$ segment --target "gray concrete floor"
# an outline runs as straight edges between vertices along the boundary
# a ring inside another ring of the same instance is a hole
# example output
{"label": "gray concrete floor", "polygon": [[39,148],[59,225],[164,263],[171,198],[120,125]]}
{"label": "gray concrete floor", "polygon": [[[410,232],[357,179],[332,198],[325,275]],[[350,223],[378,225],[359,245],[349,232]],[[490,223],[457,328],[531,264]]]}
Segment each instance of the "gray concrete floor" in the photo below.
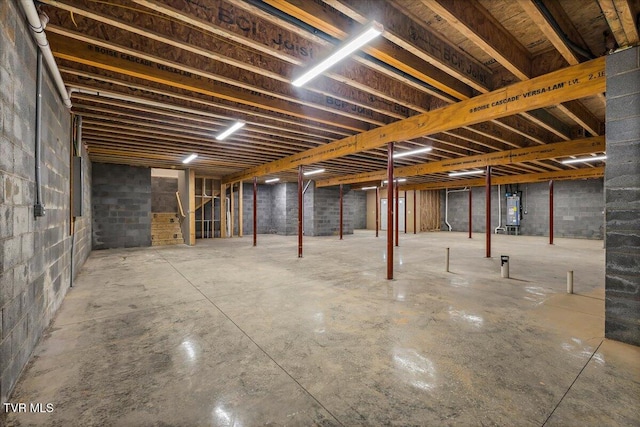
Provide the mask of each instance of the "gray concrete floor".
{"label": "gray concrete floor", "polygon": [[[558,239],[550,247],[546,238],[494,235],[493,259],[484,258],[484,236],[477,233],[471,241],[464,233],[401,234],[400,248],[396,248],[396,279],[386,281],[385,238],[361,231],[340,241],[335,237],[305,239],[305,257],[297,259],[297,237],[259,236],[258,248],[251,247],[251,237],[204,241],[195,246],[93,251],[14,391],[11,402],[53,403],[53,413],[4,415],[7,425],[93,426],[418,425],[598,426],[640,424],[640,348],[604,339],[604,252],[601,241]],[[500,279],[500,254],[510,255],[511,279]],[[566,270],[575,270],[575,295],[566,295]],[[445,247],[451,247],[451,273],[444,272]]]}

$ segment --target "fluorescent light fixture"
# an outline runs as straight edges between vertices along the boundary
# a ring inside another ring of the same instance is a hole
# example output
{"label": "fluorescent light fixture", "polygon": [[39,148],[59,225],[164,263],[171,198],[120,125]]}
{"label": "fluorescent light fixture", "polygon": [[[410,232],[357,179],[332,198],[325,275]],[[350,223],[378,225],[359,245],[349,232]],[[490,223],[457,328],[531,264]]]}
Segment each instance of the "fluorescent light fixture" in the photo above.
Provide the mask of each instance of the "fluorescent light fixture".
{"label": "fluorescent light fixture", "polygon": [[317,169],[312,171],[304,172],[303,175],[307,176],[322,173],[326,170],[324,169]]}
{"label": "fluorescent light fixture", "polygon": [[[394,179],[394,182],[405,182],[408,180],[405,178],[397,178],[399,179]],[[388,180],[384,180],[383,183],[388,183]]]}
{"label": "fluorescent light fixture", "polygon": [[220,141],[223,140],[229,136],[236,131],[243,127],[246,124],[243,122],[236,122],[229,128],[228,129],[217,136],[216,135],[216,140]]}
{"label": "fluorescent light fixture", "polygon": [[198,157],[198,154],[194,154],[196,153],[192,154],[183,160],[182,163],[186,164],[189,163]]}
{"label": "fluorescent light fixture", "polygon": [[362,47],[378,36],[383,33],[383,26],[374,21],[361,33],[346,43],[335,52],[324,60],[296,79],[292,83],[294,86],[298,87],[302,86],[337,63]]}
{"label": "fluorescent light fixture", "polygon": [[281,179],[279,178],[271,178],[273,179],[269,179],[265,180],[265,183],[270,183],[277,182]]}
{"label": "fluorescent light fixture", "polygon": [[423,148],[417,149],[409,151],[394,153],[393,158],[398,158],[402,157],[409,156],[421,153],[432,151],[432,147],[425,147]]}
{"label": "fluorescent light fixture", "polygon": [[372,190],[377,188],[376,186],[372,186],[370,187],[364,187],[359,190],[361,190],[365,191],[368,190]]}
{"label": "fluorescent light fixture", "polygon": [[560,163],[567,164],[577,163],[584,162],[589,162],[602,160],[606,160],[607,156],[606,155],[603,155],[599,156],[593,156],[589,157],[579,158],[564,160]]}
{"label": "fluorescent light fixture", "polygon": [[466,171],[449,173],[449,176],[452,177],[469,175],[482,174],[484,173],[484,170],[472,170],[470,171]]}

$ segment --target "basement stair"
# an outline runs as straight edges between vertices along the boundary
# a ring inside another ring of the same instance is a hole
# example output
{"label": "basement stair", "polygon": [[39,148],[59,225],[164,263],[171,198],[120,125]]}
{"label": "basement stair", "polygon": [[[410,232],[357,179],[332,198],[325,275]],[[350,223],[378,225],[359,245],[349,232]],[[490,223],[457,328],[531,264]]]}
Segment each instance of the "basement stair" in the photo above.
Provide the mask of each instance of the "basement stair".
{"label": "basement stair", "polygon": [[169,213],[153,213],[151,228],[151,234],[152,246],[160,246],[169,245],[184,244],[184,241],[182,233],[178,213],[167,212]]}

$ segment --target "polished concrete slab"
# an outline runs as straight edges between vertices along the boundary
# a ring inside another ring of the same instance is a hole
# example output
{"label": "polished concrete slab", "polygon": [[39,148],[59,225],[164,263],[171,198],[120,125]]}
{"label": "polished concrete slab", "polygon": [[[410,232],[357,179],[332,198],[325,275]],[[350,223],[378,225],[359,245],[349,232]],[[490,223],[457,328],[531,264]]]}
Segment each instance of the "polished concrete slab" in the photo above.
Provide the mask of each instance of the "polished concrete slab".
{"label": "polished concrete slab", "polygon": [[[258,247],[251,247],[251,237],[199,242],[197,246],[110,250],[93,252],[14,391],[11,402],[52,403],[52,413],[4,413],[1,420],[8,425],[101,426],[406,425],[640,425],[640,348],[604,339],[604,252],[601,241],[557,239],[551,247],[546,238],[494,235],[492,258],[484,258],[484,236],[455,233],[401,234],[400,246],[395,249],[395,279],[386,281],[386,241],[366,230],[339,240],[335,237],[305,238],[305,258],[297,259],[297,237],[260,235]],[[500,278],[500,255],[509,255],[511,279]],[[575,294],[566,295],[566,271],[574,270]],[[445,272],[445,248],[451,252],[450,272]]]}

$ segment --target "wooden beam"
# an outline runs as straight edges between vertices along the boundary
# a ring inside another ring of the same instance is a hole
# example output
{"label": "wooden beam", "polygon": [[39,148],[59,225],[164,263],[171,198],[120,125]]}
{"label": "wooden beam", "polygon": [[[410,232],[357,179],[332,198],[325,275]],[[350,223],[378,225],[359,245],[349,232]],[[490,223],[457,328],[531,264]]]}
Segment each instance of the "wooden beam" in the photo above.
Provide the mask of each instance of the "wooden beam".
{"label": "wooden beam", "polygon": [[384,26],[384,37],[391,42],[416,56],[447,74],[460,80],[479,91],[489,90],[491,71],[477,60],[439,36],[429,31],[406,15],[402,11],[383,0],[370,0],[366,1],[352,0],[324,0],[329,5],[360,23],[365,24],[375,18],[380,19]]}
{"label": "wooden beam", "polygon": [[[584,168],[580,169],[529,174],[511,175],[506,176],[492,177],[492,184],[499,185],[525,183],[545,182],[551,179],[556,180],[567,180],[590,179],[602,178],[604,175],[604,167],[598,167],[594,168]],[[476,179],[462,179],[451,181],[404,185],[401,188],[406,191],[415,190],[433,190],[449,188],[466,187],[480,187],[485,185],[485,178],[478,178]]]}
{"label": "wooden beam", "polygon": [[[450,96],[444,97],[436,91],[429,91],[432,95],[448,100],[452,97],[456,99],[466,99],[473,95],[469,87],[435,66],[417,58],[409,52],[399,49],[390,42],[381,40],[363,50],[377,59],[381,60],[410,75],[429,84]],[[333,11],[317,3],[303,0],[264,0],[270,5],[336,38],[343,39],[348,37],[348,30],[357,30],[347,17],[337,11]],[[442,49],[440,55],[444,55]],[[427,88],[422,89],[428,92]]]}
{"label": "wooden beam", "polygon": [[300,165],[310,164],[376,148],[392,141],[405,140],[453,129],[552,105],[560,101],[566,101],[586,97],[605,90],[606,80],[604,76],[604,58],[600,58],[548,74],[537,78],[522,82],[454,104],[349,137],[256,167],[223,178],[225,183],[290,169]]}
{"label": "wooden beam", "polygon": [[256,107],[268,111],[274,111],[291,116],[306,119],[312,114],[313,120],[325,124],[338,126],[353,131],[360,131],[371,127],[354,118],[342,117],[337,113],[329,112],[316,109],[312,111],[309,107],[285,100],[261,95],[231,87],[227,84],[208,78],[202,78],[190,71],[176,72],[181,67],[166,68],[152,61],[150,56],[137,52],[126,53],[116,46],[94,40],[90,42],[84,42],[54,33],[53,27],[48,30],[48,35],[55,57],[60,58],[126,75],[151,81],[173,87],[187,90],[244,105]]}
{"label": "wooden beam", "polygon": [[[532,77],[532,65],[529,53],[485,8],[478,4],[459,0],[422,0],[425,5],[446,19],[449,24],[491,56],[520,80],[526,80]],[[561,105],[557,107],[585,128],[593,136],[599,135],[594,129],[600,129],[600,122],[577,101],[569,105]],[[554,132],[567,141],[570,137],[569,132],[557,132],[558,126],[547,120],[540,120],[540,116],[531,116],[529,113],[526,117]],[[567,14],[557,5],[550,5],[555,16],[567,23],[563,27],[571,27],[574,33],[579,35],[568,19],[562,19]],[[571,65],[578,64],[577,58]],[[552,35],[547,30],[545,34]],[[555,32],[549,30],[556,36]]]}
{"label": "wooden beam", "polygon": [[533,0],[517,0],[520,6],[549,40],[556,49],[565,59],[570,65],[575,65],[580,62],[578,57],[564,41],[544,15],[536,5]]}
{"label": "wooden beam", "polygon": [[[429,163],[396,168],[394,174],[398,177],[407,177],[416,176],[489,166],[505,165],[524,162],[600,152],[605,150],[605,136],[596,137],[518,149],[452,159]],[[316,182],[316,187],[321,187],[370,181],[383,180],[386,174],[384,170],[376,171],[320,180]]]}
{"label": "wooden beam", "polygon": [[633,8],[628,0],[598,0],[598,3],[613,34],[617,43],[621,47],[632,46],[638,43],[638,31],[634,17],[638,10],[633,11]]}
{"label": "wooden beam", "polygon": [[515,37],[502,26],[487,10],[478,3],[458,0],[422,0],[423,4],[441,16],[453,27],[478,46],[521,80],[527,80],[531,75],[531,62],[529,53],[518,41]]}

